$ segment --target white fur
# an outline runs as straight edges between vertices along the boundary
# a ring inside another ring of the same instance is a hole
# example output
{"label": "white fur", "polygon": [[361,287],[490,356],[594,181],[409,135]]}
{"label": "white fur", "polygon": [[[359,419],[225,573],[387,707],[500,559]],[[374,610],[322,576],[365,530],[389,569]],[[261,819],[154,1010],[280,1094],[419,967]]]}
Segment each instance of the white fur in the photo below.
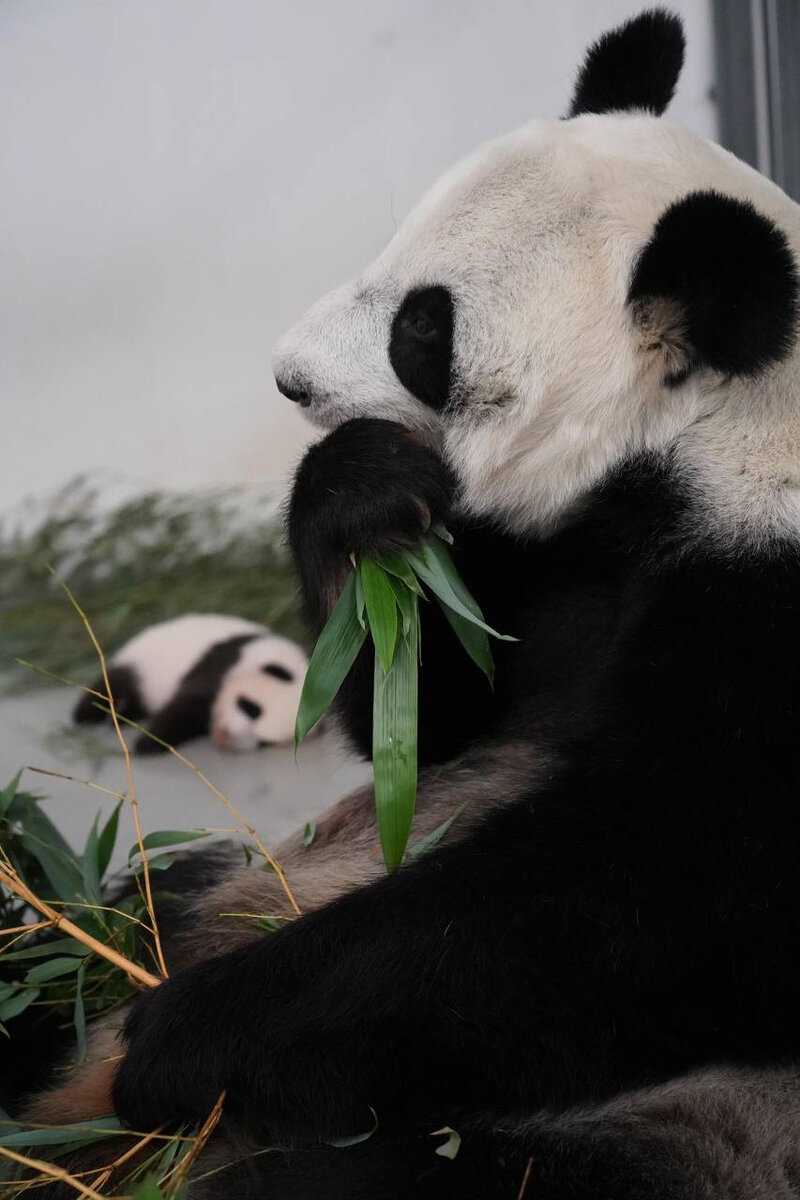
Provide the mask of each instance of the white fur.
{"label": "white fur", "polygon": [[[285,638],[269,635],[255,640],[244,647],[241,658],[224,678],[212,708],[211,721],[211,738],[221,749],[248,752],[263,743],[284,743],[293,740],[296,715],[309,660],[300,647]],[[280,665],[293,674],[293,680],[285,681],[263,672],[263,667],[270,664]],[[242,697],[261,706],[261,714],[254,720],[240,709],[237,702]]]}
{"label": "white fur", "polygon": [[[750,201],[783,230],[796,256],[800,256],[800,209],[781,190],[721,148],[661,118],[617,114],[558,121],[537,120],[473,153],[438,182],[402,226],[384,252],[359,278],[323,299],[285,336],[274,352],[277,376],[311,386],[310,419],[329,429],[354,415],[392,418],[416,429],[445,452],[461,480],[463,509],[476,514],[493,513],[515,531],[552,529],[575,501],[629,451],[671,447],[695,491],[698,530],[730,543],[788,534],[796,538],[800,529],[800,422],[797,403],[800,360],[797,352],[758,379],[729,379],[709,370],[694,373],[681,388],[666,387],[664,351],[652,349],[625,301],[634,264],[665,208],[691,191],[708,188]],[[408,288],[438,283],[450,287],[455,299],[454,369],[466,402],[439,415],[412,397],[399,382],[388,359],[391,320]]]}
{"label": "white fur", "polygon": [[188,614],[149,627],[128,641],[112,659],[113,665],[132,667],[137,675],[141,697],[147,712],[152,714],[165,705],[174,694],[181,680],[189,670],[212,645],[240,635],[267,633],[265,626],[237,617],[213,614]]}

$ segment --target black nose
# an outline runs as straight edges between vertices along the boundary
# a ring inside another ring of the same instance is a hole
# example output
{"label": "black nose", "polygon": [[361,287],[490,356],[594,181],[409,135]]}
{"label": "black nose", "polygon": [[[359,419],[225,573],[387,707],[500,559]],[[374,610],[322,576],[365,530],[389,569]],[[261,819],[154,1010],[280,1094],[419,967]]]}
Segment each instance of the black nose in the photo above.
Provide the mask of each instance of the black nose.
{"label": "black nose", "polygon": [[310,405],[310,393],[305,389],[296,385],[291,385],[280,378],[276,377],[276,384],[279,392],[289,399],[305,407]]}

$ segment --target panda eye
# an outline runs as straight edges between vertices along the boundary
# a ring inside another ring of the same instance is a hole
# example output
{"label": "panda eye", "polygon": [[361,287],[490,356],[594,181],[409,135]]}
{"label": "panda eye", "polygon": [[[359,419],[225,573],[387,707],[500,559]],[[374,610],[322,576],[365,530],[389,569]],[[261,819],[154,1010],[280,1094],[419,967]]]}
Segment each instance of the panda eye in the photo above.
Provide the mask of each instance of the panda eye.
{"label": "panda eye", "polygon": [[437,332],[437,328],[435,324],[427,314],[423,310],[418,310],[407,315],[405,319],[405,323],[408,330],[421,340],[428,340],[435,336]]}
{"label": "panda eye", "polygon": [[262,711],[261,706],[245,697],[240,695],[236,701],[238,709],[253,721],[261,715]]}

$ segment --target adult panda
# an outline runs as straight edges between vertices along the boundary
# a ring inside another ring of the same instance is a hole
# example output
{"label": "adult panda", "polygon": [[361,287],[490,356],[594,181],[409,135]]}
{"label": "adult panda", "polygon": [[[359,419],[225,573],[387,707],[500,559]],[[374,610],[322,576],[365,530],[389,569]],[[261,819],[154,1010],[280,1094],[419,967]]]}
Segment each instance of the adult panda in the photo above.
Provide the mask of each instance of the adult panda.
{"label": "adult panda", "polygon": [[[332,814],[305,859],[289,856],[306,914],[283,930],[183,970],[138,1003],[127,1025],[128,1051],[113,1084],[117,1111],[137,1130],[207,1113],[225,1088],[225,1123],[214,1153],[229,1167],[195,1186],[198,1197],[601,1197],[795,1197],[800,1194],[800,974],[795,946],[800,915],[800,477],[800,360],[796,340],[800,211],[779,189],[717,147],[660,119],[680,71],[684,41],[677,19],[657,9],[599,40],[584,61],[567,121],[538,121],[479,150],[437,184],[371,269],[317,305],[282,342],[275,359],[279,387],[330,434],[309,452],[297,475],[288,524],[308,609],[318,624],[331,611],[350,556],[413,542],[432,516],[453,528],[458,564],[495,626],[521,636],[520,645],[498,646],[494,695],[460,653],[432,605],[423,614],[420,820],[454,813],[468,788],[472,802],[437,848],[405,867],[325,903],[340,888],[378,875],[365,792]],[[343,717],[356,745],[368,749],[370,679],[362,661],[344,694]],[[274,880],[250,872],[200,901],[207,915],[237,886],[252,904],[274,902]],[[255,1144],[299,1148],[241,1160],[247,1131]],[[456,1158],[438,1157],[444,1125],[462,1135]],[[337,886],[323,867],[338,846],[348,866]],[[375,1128],[372,1138],[347,1150],[319,1144]],[[209,941],[196,934],[195,956],[226,944],[211,918]]]}

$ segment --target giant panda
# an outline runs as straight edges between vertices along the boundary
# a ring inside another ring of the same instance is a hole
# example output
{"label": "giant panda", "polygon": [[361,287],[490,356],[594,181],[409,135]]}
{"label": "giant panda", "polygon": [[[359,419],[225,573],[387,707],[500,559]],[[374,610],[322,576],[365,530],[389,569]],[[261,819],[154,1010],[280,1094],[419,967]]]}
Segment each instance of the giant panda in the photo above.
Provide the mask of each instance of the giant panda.
{"label": "giant panda", "polygon": [[[230,615],[189,613],[151,625],[128,640],[110,659],[108,677],[118,714],[132,722],[146,721],[146,730],[133,741],[137,754],[156,754],[210,733],[217,747],[244,751],[266,744],[291,741],[298,704],[308,660],[301,647],[256,622]],[[76,724],[97,724],[107,719],[106,711],[97,704],[97,696],[106,694],[102,674],[74,705],[73,719]]]}
{"label": "giant panda", "polygon": [[[225,872],[195,904],[173,977],[136,1003],[124,1027],[124,1059],[106,1072],[118,1114],[137,1131],[205,1116],[225,1090],[224,1120],[198,1163],[192,1197],[396,1200],[402,1197],[551,1200],[780,1200],[800,1196],[800,970],[796,948],[800,911],[800,353],[797,342],[800,209],[775,186],[722,149],[662,119],[682,66],[683,38],[678,18],[654,9],[607,34],[587,52],[565,120],[537,120],[475,152],[436,183],[372,267],[313,307],[281,341],[274,359],[278,386],[325,434],[299,465],[287,522],[309,616],[318,628],[335,604],[351,556],[413,544],[433,519],[449,524],[457,565],[494,626],[521,639],[497,645],[494,692],[464,657],[434,605],[423,605],[418,833],[455,816],[444,839],[388,877],[379,869],[369,787],[334,808],[307,849],[297,838],[278,851],[304,915],[268,937],[223,924],[221,911],[275,911],[282,901],[274,874]],[[365,654],[342,692],[341,719],[355,747],[369,752],[370,666]]]}

